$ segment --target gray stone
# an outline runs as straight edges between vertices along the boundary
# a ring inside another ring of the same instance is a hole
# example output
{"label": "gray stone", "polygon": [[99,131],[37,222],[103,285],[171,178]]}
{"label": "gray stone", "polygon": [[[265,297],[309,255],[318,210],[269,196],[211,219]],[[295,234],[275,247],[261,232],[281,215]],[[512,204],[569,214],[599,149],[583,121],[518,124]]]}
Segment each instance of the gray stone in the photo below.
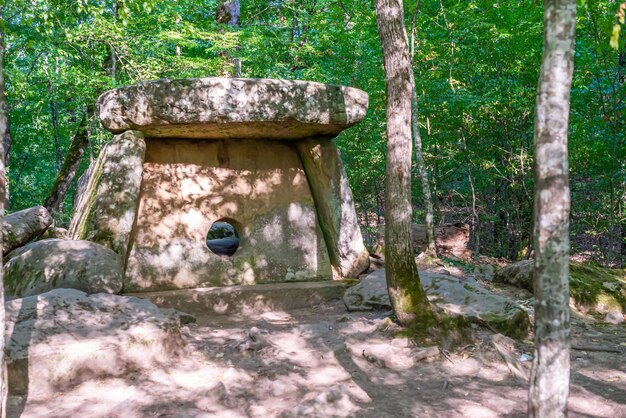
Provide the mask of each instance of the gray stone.
{"label": "gray stone", "polygon": [[349,288],[345,293],[343,299],[345,304],[350,311],[364,311],[380,309],[392,309],[391,302],[389,298],[387,286],[386,282],[385,269],[380,269],[371,273],[364,278],[357,284]]}
{"label": "gray stone", "polygon": [[[452,276],[430,273],[420,272],[420,279],[430,301],[449,315],[460,316],[485,324],[513,338],[522,338],[527,335],[530,325],[528,314],[518,305],[507,298],[494,294],[472,281],[462,281]],[[355,286],[347,290],[344,296],[344,301],[349,310],[370,310],[378,308],[387,309],[391,307],[386,285],[385,270],[381,269],[375,271],[363,279]]]}
{"label": "gray stone", "polygon": [[369,267],[369,254],[364,245],[354,205],[352,192],[348,182],[338,148],[329,140],[319,139],[311,139],[297,142],[296,146],[302,159],[304,168],[311,187],[321,228],[324,235],[332,265],[342,277],[356,277]]}
{"label": "gray stone", "polygon": [[46,230],[53,222],[53,220],[48,211],[42,206],[36,206],[6,215],[2,221],[3,237],[2,235],[3,253],[5,255],[17,248],[24,245],[43,234]]}
{"label": "gray stone", "polygon": [[41,239],[49,239],[53,238],[60,239],[67,239],[65,240],[71,239],[69,232],[66,228],[50,227],[38,238]]}
{"label": "gray stone", "polygon": [[493,281],[497,283],[504,283],[528,290],[528,291],[533,292],[533,276],[534,260],[525,260],[511,264],[497,271],[494,277]]}
{"label": "gray stone", "polygon": [[340,300],[345,293],[346,283],[339,281],[321,281],[317,282],[279,283],[190,289],[185,289],[129,294],[136,296],[149,299],[154,303],[165,309],[171,308],[192,315],[202,316],[211,315],[227,315],[232,318],[248,319],[252,316],[273,311],[288,311],[305,308],[312,308],[320,304]]}
{"label": "gray stone", "polygon": [[55,288],[72,288],[82,290],[88,293],[96,293],[100,292],[117,293],[121,291],[123,282],[122,266],[120,257],[108,248],[92,242],[54,239],[48,239],[34,242],[18,249],[9,255],[9,260],[4,266],[5,291],[8,297],[21,297],[39,294]]}
{"label": "gray stone", "polygon": [[184,351],[184,342],[174,321],[161,313],[157,307],[147,300],[104,294],[88,295],[75,289],[56,289],[44,294],[6,301],[6,332],[9,385],[11,394],[40,396],[66,390],[85,381],[120,376],[127,373],[150,369],[160,363],[170,362]]}
{"label": "gray stone", "polygon": [[345,386],[335,385],[317,394],[313,397],[302,401],[294,410],[287,411],[280,415],[283,418],[301,418],[336,417],[334,418],[353,416],[359,408],[351,399],[349,391]]}
{"label": "gray stone", "polygon": [[615,311],[615,310],[607,313],[604,318],[604,322],[613,324],[617,325],[620,324],[624,322],[624,315],[619,311]]}
{"label": "gray stone", "polygon": [[70,226],[70,233],[73,239],[80,239],[92,241],[110,248],[126,260],[131,231],[134,224],[142,178],[143,165],[145,153],[145,143],[141,132],[129,131],[113,138],[101,152],[90,171],[88,183],[77,202],[74,216]]}
{"label": "gray stone", "polygon": [[108,91],[98,98],[100,119],[104,128],[114,133],[132,129],[141,131],[148,137],[222,139],[231,138],[298,139],[316,136],[332,137],[363,119],[367,111],[368,97],[366,93],[358,89],[312,82],[263,79],[211,78],[193,79],[164,79],[141,83]]}

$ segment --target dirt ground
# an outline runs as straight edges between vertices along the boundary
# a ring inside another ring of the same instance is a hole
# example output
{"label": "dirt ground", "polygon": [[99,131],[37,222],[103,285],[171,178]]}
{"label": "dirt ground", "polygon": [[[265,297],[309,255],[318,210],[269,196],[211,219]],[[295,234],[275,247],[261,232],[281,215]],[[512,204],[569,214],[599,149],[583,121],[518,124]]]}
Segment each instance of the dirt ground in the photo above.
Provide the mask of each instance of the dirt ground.
{"label": "dirt ground", "polygon": [[[10,397],[9,417],[276,417],[524,417],[526,408],[527,385],[522,378],[530,369],[530,361],[519,362],[515,376],[491,342],[492,332],[477,326],[475,342],[451,353],[434,351],[435,357],[419,361],[415,358],[423,353],[423,347],[415,347],[407,338],[397,337],[398,328],[388,319],[390,312],[348,313],[340,300],[332,303],[290,312],[269,312],[253,317],[199,317],[197,323],[183,326],[183,333],[188,345],[188,354],[183,358],[145,372],[130,373],[124,377],[88,382],[48,399]],[[570,411],[572,417],[626,417],[626,326],[603,325],[582,317],[573,317],[573,344],[579,348],[572,351]],[[522,354],[531,355],[532,351],[528,341],[517,344],[511,353],[517,360]],[[599,347],[620,352],[592,351]]]}

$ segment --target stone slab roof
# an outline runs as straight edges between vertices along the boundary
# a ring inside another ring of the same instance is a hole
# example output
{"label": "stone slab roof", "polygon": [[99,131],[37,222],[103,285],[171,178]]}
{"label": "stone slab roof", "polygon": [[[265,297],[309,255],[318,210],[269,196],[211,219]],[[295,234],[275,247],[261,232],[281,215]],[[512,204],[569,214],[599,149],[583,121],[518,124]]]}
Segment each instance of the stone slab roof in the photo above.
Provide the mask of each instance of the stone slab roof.
{"label": "stone slab roof", "polygon": [[139,130],[147,137],[222,139],[233,138],[249,138],[291,140],[317,136],[334,137],[343,130],[361,121],[367,112],[368,96],[364,91],[354,88],[313,82],[265,79],[211,78],[192,79],[164,79],[127,86],[105,92],[98,100],[99,116],[103,127],[113,133],[120,133],[127,130]]}

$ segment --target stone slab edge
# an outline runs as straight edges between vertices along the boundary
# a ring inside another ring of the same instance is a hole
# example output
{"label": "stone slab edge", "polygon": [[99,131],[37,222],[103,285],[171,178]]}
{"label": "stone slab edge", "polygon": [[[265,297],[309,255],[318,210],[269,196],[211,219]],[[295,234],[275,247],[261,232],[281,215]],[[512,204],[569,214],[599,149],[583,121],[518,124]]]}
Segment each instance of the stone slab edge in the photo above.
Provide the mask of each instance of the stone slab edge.
{"label": "stone slab edge", "polygon": [[129,293],[123,295],[148,299],[156,305],[163,308],[171,308],[195,315],[231,315],[269,312],[270,311],[309,308],[324,302],[334,301],[342,298],[347,287],[347,283],[340,281],[280,283],[219,287],[186,289],[153,292]]}
{"label": "stone slab edge", "polygon": [[339,150],[334,143],[327,139],[309,139],[300,141],[295,144],[303,164],[315,203],[318,220],[326,242],[331,262],[340,275],[345,278],[355,278],[369,267],[369,254],[364,244],[354,205],[352,192],[342,162]]}
{"label": "stone slab edge", "polygon": [[361,121],[366,115],[369,95],[361,90],[350,87],[295,80],[220,78],[210,77],[194,79],[164,79],[140,83],[107,91],[98,100],[99,117],[103,127],[113,133],[118,133],[132,129],[142,131],[146,137],[197,138],[209,139],[230,138],[298,139],[316,136],[335,136],[343,130]]}

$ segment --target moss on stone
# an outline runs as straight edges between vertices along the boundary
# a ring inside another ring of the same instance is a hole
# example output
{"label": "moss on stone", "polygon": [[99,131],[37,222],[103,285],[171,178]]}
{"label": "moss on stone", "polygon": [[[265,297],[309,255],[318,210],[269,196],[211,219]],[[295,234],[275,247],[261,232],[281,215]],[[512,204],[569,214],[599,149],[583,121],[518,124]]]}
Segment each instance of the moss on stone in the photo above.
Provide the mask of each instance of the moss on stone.
{"label": "moss on stone", "polygon": [[450,349],[465,345],[473,341],[474,335],[471,326],[471,321],[461,316],[446,315],[445,313],[440,311],[435,314],[431,319],[419,322],[415,322],[410,326],[398,332],[398,336],[405,336],[414,341],[418,346],[437,345]]}
{"label": "moss on stone", "polygon": [[576,264],[570,263],[570,292],[576,306],[583,311],[603,313],[613,310],[617,310],[621,312],[626,312],[626,270],[608,269],[591,263],[581,264]]}

